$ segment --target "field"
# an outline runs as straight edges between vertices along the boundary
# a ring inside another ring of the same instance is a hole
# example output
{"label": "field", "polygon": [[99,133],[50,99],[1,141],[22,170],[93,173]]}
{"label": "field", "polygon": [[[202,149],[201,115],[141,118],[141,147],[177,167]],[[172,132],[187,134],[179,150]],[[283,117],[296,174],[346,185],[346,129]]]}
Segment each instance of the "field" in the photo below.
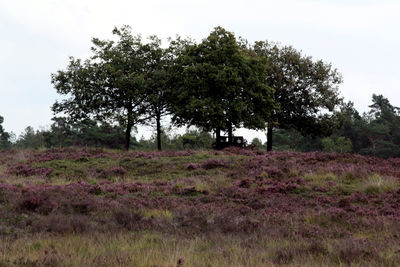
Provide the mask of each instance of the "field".
{"label": "field", "polygon": [[95,149],[57,149],[38,151],[0,151],[0,266],[276,266],[280,265],[299,266],[396,266],[400,259],[400,159],[383,159],[346,154],[274,152],[270,153],[254,150],[227,149],[223,151],[125,152]]}

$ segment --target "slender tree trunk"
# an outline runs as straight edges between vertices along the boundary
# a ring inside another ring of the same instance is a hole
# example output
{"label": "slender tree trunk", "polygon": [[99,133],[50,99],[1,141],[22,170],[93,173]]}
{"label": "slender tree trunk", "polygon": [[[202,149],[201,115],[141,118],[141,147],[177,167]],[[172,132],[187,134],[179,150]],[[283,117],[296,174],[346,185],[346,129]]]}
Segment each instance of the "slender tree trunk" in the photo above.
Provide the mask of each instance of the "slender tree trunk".
{"label": "slender tree trunk", "polygon": [[367,135],[368,140],[369,140],[372,145],[372,147],[375,151],[376,147],[376,143],[374,139],[371,137],[373,136]]}
{"label": "slender tree trunk", "polygon": [[162,150],[161,143],[161,124],[160,119],[161,121],[161,116],[159,112],[157,112],[156,117],[156,124],[157,124],[156,126],[157,130],[156,128],[157,134],[157,148],[160,152]]}
{"label": "slender tree trunk", "polygon": [[220,127],[216,128],[216,148],[219,149],[220,149],[220,128],[218,128]]}
{"label": "slender tree trunk", "polygon": [[131,136],[131,131],[133,126],[132,113],[132,105],[129,105],[128,110],[126,130],[125,137],[125,150],[129,150],[130,146]]}
{"label": "slender tree trunk", "polygon": [[233,128],[231,123],[229,123],[228,126],[228,141],[229,145],[232,145],[233,139]]}
{"label": "slender tree trunk", "polygon": [[267,151],[272,151],[273,135],[273,127],[269,122],[267,129]]}
{"label": "slender tree trunk", "polygon": [[63,144],[63,138],[60,127],[59,130],[59,148],[62,148]]}

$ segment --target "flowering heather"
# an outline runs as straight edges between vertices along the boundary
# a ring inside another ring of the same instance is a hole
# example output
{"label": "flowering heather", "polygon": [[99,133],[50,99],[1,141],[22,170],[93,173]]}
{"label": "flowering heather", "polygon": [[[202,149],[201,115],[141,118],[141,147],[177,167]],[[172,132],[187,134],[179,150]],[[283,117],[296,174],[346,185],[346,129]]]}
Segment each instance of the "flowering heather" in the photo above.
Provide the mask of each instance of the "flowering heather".
{"label": "flowering heather", "polygon": [[189,170],[194,170],[199,168],[200,167],[199,164],[193,163],[189,163],[186,168]]}
{"label": "flowering heather", "polygon": [[[255,248],[254,252],[268,250],[268,262],[272,264],[293,264],[306,258],[323,259],[330,264],[392,265],[400,259],[394,251],[399,250],[398,233],[400,217],[400,161],[396,159],[383,159],[347,154],[274,152],[266,153],[261,151],[230,148],[222,151],[188,152],[108,152],[92,150],[52,150],[40,152],[27,152],[22,161],[18,153],[0,154],[0,237],[8,235],[19,236],[40,234],[63,235],[112,233],[117,234],[154,232],[175,238],[188,240],[194,236],[205,239],[235,237],[243,247],[240,252]],[[183,256],[175,259],[182,266],[195,264]],[[267,245],[274,240],[278,240],[274,246]]]}
{"label": "flowering heather", "polygon": [[226,163],[219,159],[211,159],[204,161],[201,165],[202,168],[207,170],[210,169],[219,168],[223,168],[227,167],[226,164]]}
{"label": "flowering heather", "polygon": [[48,177],[53,171],[52,169],[48,168],[33,168],[27,165],[23,164],[17,164],[11,167],[7,170],[7,174],[9,174],[19,176],[31,176],[35,175],[44,177]]}

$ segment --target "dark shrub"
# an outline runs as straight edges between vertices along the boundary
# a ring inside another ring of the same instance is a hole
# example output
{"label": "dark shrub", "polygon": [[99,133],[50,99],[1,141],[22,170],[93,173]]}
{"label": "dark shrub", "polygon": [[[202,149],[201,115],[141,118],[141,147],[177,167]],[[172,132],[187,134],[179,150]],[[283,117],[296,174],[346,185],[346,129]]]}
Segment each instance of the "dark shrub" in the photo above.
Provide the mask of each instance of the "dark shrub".
{"label": "dark shrub", "polygon": [[284,174],[282,170],[276,167],[272,166],[269,166],[264,168],[264,172],[266,172],[267,173],[269,178],[281,178]]}
{"label": "dark shrub", "polygon": [[141,229],[144,225],[144,220],[143,215],[137,212],[133,212],[129,210],[122,209],[118,209],[120,210],[115,211],[113,215],[117,224],[128,230],[137,230]]}
{"label": "dark shrub", "polygon": [[280,249],[275,252],[275,257],[274,255],[273,262],[276,264],[280,264],[278,265],[285,264],[289,264],[293,262],[295,255],[295,253],[294,248],[290,247],[286,247]]}
{"label": "dark shrub", "polygon": [[72,231],[72,229],[68,221],[68,217],[63,215],[57,214],[51,214],[51,215],[44,217],[41,218],[32,222],[32,230],[35,232],[41,232],[62,233],[67,233]]}
{"label": "dark shrub", "polygon": [[89,206],[90,206],[89,200],[77,200],[72,203],[71,204],[72,207],[74,212],[80,214],[88,214],[90,210]]}
{"label": "dark shrub", "polygon": [[375,259],[379,260],[379,255],[366,240],[356,240],[352,238],[348,238],[340,241],[337,245],[335,251],[337,251],[340,261],[344,262],[349,265],[354,262],[361,260],[371,259],[375,258]]}
{"label": "dark shrub", "polygon": [[25,195],[22,199],[19,204],[19,208],[23,210],[37,212],[43,214],[48,214],[57,208],[57,204],[49,199],[49,197],[43,194],[30,192],[25,194]]}
{"label": "dark shrub", "polygon": [[221,168],[219,167],[223,168],[227,167],[225,163],[219,159],[211,159],[204,161],[201,165],[202,169],[208,169]]}

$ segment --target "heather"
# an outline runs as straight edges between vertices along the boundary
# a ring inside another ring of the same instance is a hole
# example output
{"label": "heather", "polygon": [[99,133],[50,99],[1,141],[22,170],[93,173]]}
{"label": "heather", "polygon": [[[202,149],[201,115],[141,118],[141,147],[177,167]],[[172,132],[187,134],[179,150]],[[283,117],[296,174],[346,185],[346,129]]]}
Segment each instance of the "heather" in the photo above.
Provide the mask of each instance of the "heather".
{"label": "heather", "polygon": [[14,150],[0,153],[0,236],[1,240],[0,266],[248,266],[305,265],[320,266],[343,265],[361,266],[376,265],[395,266],[398,261],[400,216],[400,162],[397,158],[385,159],[349,154],[322,153],[268,152],[247,149],[231,148],[220,151],[200,151],[126,152],[98,149],[70,149],[34,151]]}

